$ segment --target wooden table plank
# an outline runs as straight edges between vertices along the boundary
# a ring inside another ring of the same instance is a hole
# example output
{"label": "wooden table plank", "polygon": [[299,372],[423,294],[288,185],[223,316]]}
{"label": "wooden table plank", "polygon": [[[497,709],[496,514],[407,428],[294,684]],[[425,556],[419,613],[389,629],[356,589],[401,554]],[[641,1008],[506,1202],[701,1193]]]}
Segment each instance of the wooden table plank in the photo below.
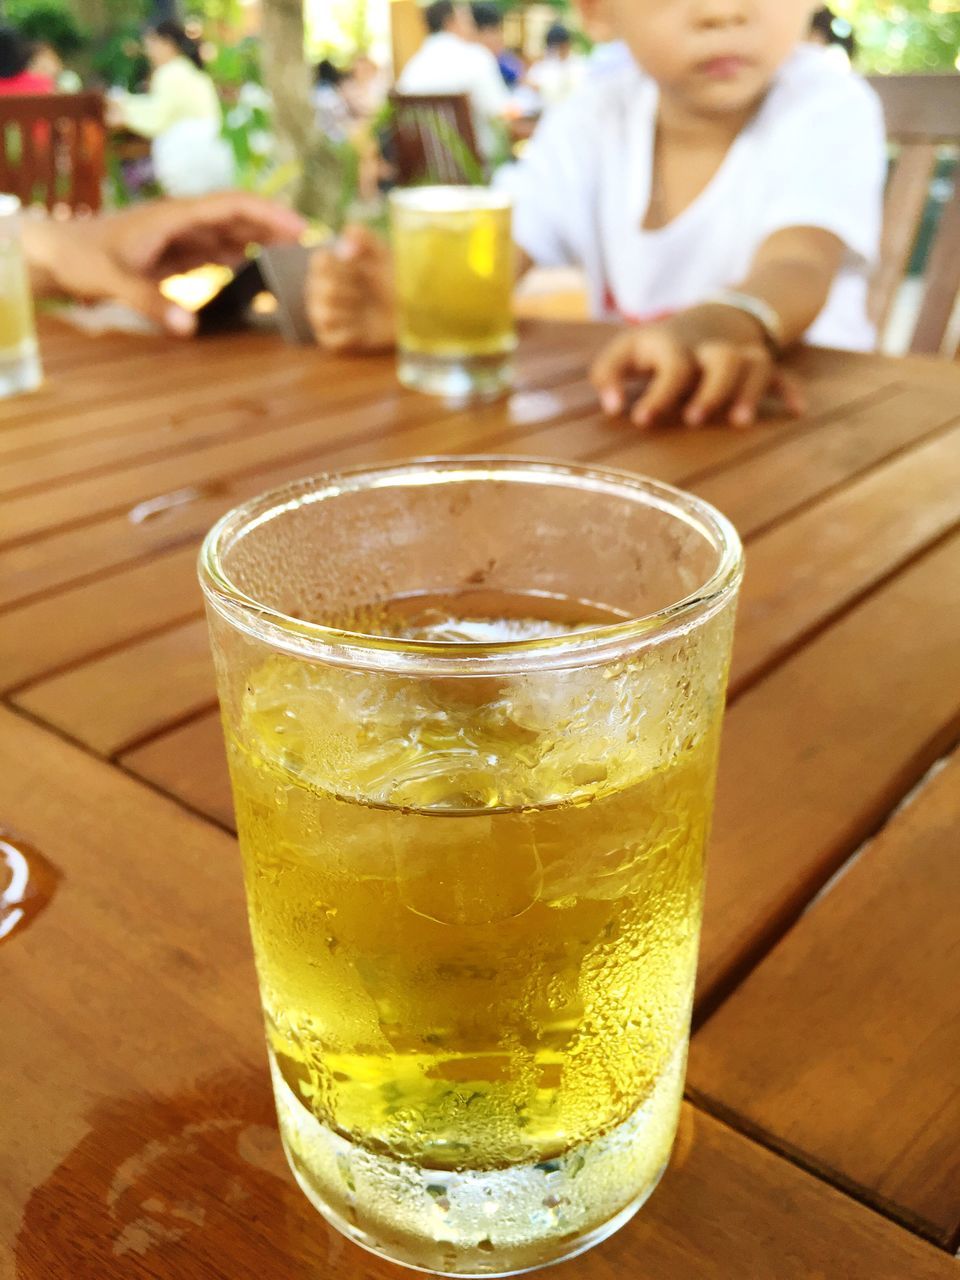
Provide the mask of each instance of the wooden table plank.
{"label": "wooden table plank", "polygon": [[[230,839],[102,763],[7,712],[0,712],[0,814],[16,808],[20,837],[47,853],[64,875],[47,910],[5,944],[5,1038],[17,1053],[0,1055],[0,1101],[8,1159],[0,1163],[0,1246],[16,1267],[17,1280],[273,1280],[390,1280],[402,1273],[354,1248],[324,1225],[285,1171],[273,1122],[235,852]],[[674,1165],[650,1203],[632,1223],[600,1248],[545,1274],[579,1280],[666,1276],[673,1280],[766,1279],[943,1280],[956,1274],[953,1262],[930,1246],[710,1118],[685,1109]],[[110,860],[105,859],[103,814],[110,813]]]}
{"label": "wooden table plank", "polygon": [[[115,349],[116,335],[106,339],[94,349],[118,352],[115,358],[91,365],[87,355],[47,379],[42,389],[27,398],[6,402],[0,436],[0,457],[10,459],[43,454],[64,446],[93,444],[102,437],[135,438],[153,425],[150,410],[181,425],[188,407],[255,403],[279,415],[289,397],[295,404],[301,386],[314,383],[313,408],[322,410],[326,404],[374,398],[393,391],[436,411],[436,402],[403,392],[398,386],[392,357],[335,356],[300,347],[288,347],[277,338],[253,334],[233,334],[192,344],[160,337],[140,337],[133,348],[122,344]],[[517,386],[581,377],[600,340],[595,326],[589,326],[574,349],[557,343],[551,325],[525,326],[517,371]],[[131,416],[130,405],[134,397],[142,412]]]}
{"label": "wooden table plank", "polygon": [[144,737],[210,705],[215,682],[205,620],[201,618],[160,633],[23,690],[13,696],[16,704],[106,756],[120,752]]}
{"label": "wooden table plank", "polygon": [[736,692],[787,654],[802,638],[960,522],[960,425],[874,471],[749,543],[748,564],[738,612],[738,625],[731,675],[731,691]]}
{"label": "wooden table plank", "polygon": [[68,486],[56,486],[46,491],[40,503],[32,493],[0,499],[0,545],[25,540],[73,523],[88,523],[100,516],[127,509],[155,494],[188,487],[221,486],[226,477],[255,473],[281,458],[306,460],[355,438],[376,440],[409,425],[413,451],[424,452],[422,439],[442,440],[460,430],[475,444],[486,438],[583,410],[595,401],[592,391],[582,382],[557,388],[552,392],[515,392],[508,402],[447,415],[440,421],[421,422],[429,402],[396,389],[373,401],[364,401],[358,408],[323,415],[318,407],[322,400],[322,377],[316,373],[301,413],[288,422],[276,422],[231,440],[202,445],[187,452],[80,479]]}
{"label": "wooden table plank", "polygon": [[[142,559],[127,571],[34,603],[0,618],[0,687],[8,689],[53,670],[71,659],[78,662],[100,650],[197,612],[200,601],[192,583],[193,565],[190,552],[185,548],[162,557],[157,569],[162,579],[155,594],[149,592],[150,568]],[[561,407],[552,403],[553,392],[546,391],[515,397],[509,428],[493,417],[492,437],[483,436],[485,447],[517,443],[525,454],[542,451],[551,456],[602,458],[613,441],[631,429],[616,430],[592,412],[593,394],[583,386],[583,401],[564,390]],[[435,443],[441,433],[446,451],[476,448],[479,427],[467,414],[440,427],[423,424],[383,437],[381,451],[364,441],[327,452],[327,464],[341,466],[357,460],[372,461],[378,452],[394,457],[400,444],[411,453]],[[723,457],[733,466],[747,450],[746,467],[767,461],[777,469],[779,451],[786,449],[796,461],[798,444],[805,456],[816,456],[816,439],[810,430],[781,444],[768,437],[768,448],[760,450],[751,433],[699,432],[694,442],[714,444],[717,458]],[[695,439],[691,436],[649,442],[657,454],[661,478],[683,480],[675,473],[696,465],[688,451],[668,446]],[[11,558],[26,564],[7,585],[15,592],[17,582],[34,591],[44,582],[32,553],[37,544],[29,543],[7,552],[8,566]],[[198,498],[183,504],[182,517],[200,529],[203,519],[227,508],[238,496],[211,495],[208,503],[216,512],[193,513]],[[538,446],[531,449],[524,427],[546,415],[578,414],[578,404],[589,414],[533,431]],[[749,523],[752,499],[765,510],[765,488],[752,485],[738,504],[738,514]],[[891,435],[885,446],[894,449],[912,435],[921,416],[922,403],[913,419],[896,414],[896,422],[910,424],[899,440]],[[99,563],[91,553],[92,531],[86,527],[72,532],[77,543],[83,545],[83,564]],[[116,554],[120,535],[95,542],[110,554]],[[723,471],[718,479],[732,488],[731,473]],[[847,450],[848,465],[855,465],[856,451]],[[138,528],[122,530],[133,543]],[[111,592],[124,605],[111,609]],[[183,566],[174,583],[172,564]],[[77,646],[70,652],[70,634],[76,634]],[[22,642],[31,633],[35,638],[29,648]],[[266,478],[258,474],[253,487],[261,486]],[[62,614],[56,600],[63,600]],[[56,626],[58,618],[68,625]]]}
{"label": "wooden table plank", "polygon": [[695,484],[696,492],[726,513],[743,536],[752,534],[768,526],[865,470],[960,419],[958,391],[921,384],[892,387],[883,398],[873,398],[865,405],[803,435],[788,439],[779,447],[744,461],[736,470],[710,477]]}
{"label": "wooden table plank", "polygon": [[[306,451],[281,464],[251,467],[240,475],[199,479],[185,458],[178,478],[191,481],[165,493],[150,481],[157,475],[148,465],[142,469],[143,488],[132,487],[140,498],[127,509],[66,530],[24,540],[0,550],[0,607],[19,603],[150,554],[200,537],[225,510],[263,490],[299,477],[380,455],[392,459],[406,452],[406,434],[419,426],[416,412],[407,423],[391,421],[392,405],[400,418],[409,412],[404,406],[412,403],[404,394],[397,392],[357,411],[334,414],[334,426],[321,430],[295,426],[296,440],[309,443]],[[585,388],[569,386],[551,392],[518,392],[484,419],[464,411],[443,416],[418,437],[421,445],[432,442],[435,452],[448,446],[456,433],[465,451],[480,448],[487,437],[482,429],[485,420],[494,436],[504,433],[503,415],[512,433],[534,428],[545,419],[579,413],[592,396]],[[222,446],[221,460],[234,456],[230,446]],[[336,444],[343,438],[352,439],[350,444]]]}
{"label": "wooden table plank", "polygon": [[126,572],[69,589],[0,615],[0,691],[8,691],[38,677],[98,656],[104,649],[199,615],[203,605],[196,573],[197,546],[193,543],[136,564]]}
{"label": "wooden table plank", "polygon": [[208,711],[122,755],[121,763],[135,775],[148,781],[231,831],[235,829],[235,819],[221,721],[218,709]]}
{"label": "wooden table plank", "polygon": [[960,1056],[960,856],[960,758],[958,754],[858,857],[697,1035],[691,1055],[689,1081],[699,1097],[777,1146],[799,1154],[803,1160],[949,1247],[960,1225],[960,1089],[956,1086]]}
{"label": "wooden table plank", "polygon": [[944,587],[960,580],[960,537],[955,536],[908,568],[737,700],[725,721],[706,897],[706,921],[699,973],[699,994],[708,1007],[798,915],[805,904],[854,849],[883,822],[886,815],[934,761],[960,737],[960,593]]}

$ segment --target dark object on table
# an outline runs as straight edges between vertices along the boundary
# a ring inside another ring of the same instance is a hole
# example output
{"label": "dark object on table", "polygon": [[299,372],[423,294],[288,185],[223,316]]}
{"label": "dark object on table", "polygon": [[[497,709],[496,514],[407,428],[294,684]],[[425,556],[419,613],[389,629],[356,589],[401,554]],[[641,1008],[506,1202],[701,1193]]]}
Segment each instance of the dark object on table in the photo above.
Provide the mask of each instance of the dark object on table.
{"label": "dark object on table", "polygon": [[284,340],[292,344],[312,343],[314,339],[306,315],[304,297],[304,284],[310,250],[302,245],[265,246],[256,257],[243,265],[223,288],[197,311],[198,335],[205,336],[243,328],[247,322],[250,308],[257,296],[265,292],[273,295],[277,305],[277,323]]}

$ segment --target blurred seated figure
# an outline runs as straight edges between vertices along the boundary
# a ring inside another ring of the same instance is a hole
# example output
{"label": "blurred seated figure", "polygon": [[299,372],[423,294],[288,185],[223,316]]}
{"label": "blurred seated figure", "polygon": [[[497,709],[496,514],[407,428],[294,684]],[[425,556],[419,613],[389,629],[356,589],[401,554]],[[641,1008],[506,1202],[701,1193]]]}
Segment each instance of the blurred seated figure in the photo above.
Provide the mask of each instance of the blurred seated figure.
{"label": "blurred seated figure", "polygon": [[115,127],[123,127],[152,140],[151,152],[157,181],[168,195],[193,196],[228,188],[234,181],[233,153],[221,134],[222,114],[215,86],[204,70],[200,48],[179,23],[165,20],[148,30],[143,46],[153,69],[149,92],[142,94],[113,92],[108,109],[108,122]]}
{"label": "blurred seated figure", "polygon": [[324,59],[316,66],[314,87],[312,96],[318,126],[322,133],[333,142],[342,143],[348,139],[351,113],[344,91],[343,86],[348,77],[330,59]]}
{"label": "blurred seated figure", "polygon": [[341,82],[340,89],[353,119],[362,122],[369,122],[380,112],[386,101],[390,83],[384,72],[369,55],[360,54],[353,63],[349,73]]}
{"label": "blurred seated figure", "polygon": [[556,105],[571,96],[583,81],[586,73],[586,59],[574,51],[571,33],[564,25],[557,23],[550,27],[546,36],[544,57],[532,66],[527,75],[527,83],[539,93],[545,108]]}
{"label": "blurred seated figure", "polygon": [[51,74],[50,60],[37,56],[50,46],[31,46],[14,27],[0,25],[0,95],[8,96],[53,93],[56,89],[56,74]]}
{"label": "blurred seated figure", "polygon": [[490,50],[476,41],[476,28],[468,5],[450,0],[435,0],[424,10],[429,36],[404,68],[397,82],[397,89],[401,94],[422,95],[446,95],[467,94],[470,101],[477,143],[484,156],[490,157],[496,149],[497,137],[493,122],[503,117],[509,106],[509,95],[496,59]]}
{"label": "blurred seated figure", "polygon": [[522,58],[515,52],[506,46],[503,27],[503,16],[496,3],[472,3],[472,12],[477,34],[477,40],[489,50],[496,59],[504,82],[508,88],[513,89],[517,87],[524,77],[526,68]]}

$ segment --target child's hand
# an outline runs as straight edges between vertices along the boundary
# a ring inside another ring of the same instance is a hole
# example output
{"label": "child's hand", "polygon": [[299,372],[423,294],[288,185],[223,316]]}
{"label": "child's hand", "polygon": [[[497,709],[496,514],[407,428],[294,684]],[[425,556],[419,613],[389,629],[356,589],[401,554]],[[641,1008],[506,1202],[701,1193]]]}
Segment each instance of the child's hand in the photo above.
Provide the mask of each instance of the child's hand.
{"label": "child's hand", "polygon": [[307,315],[319,344],[334,351],[370,352],[392,348],[395,341],[395,326],[392,263],[389,247],[367,228],[351,227],[345,230],[332,247],[319,249],[311,259],[306,288]]}
{"label": "child's hand", "polygon": [[770,392],[779,395],[788,411],[799,416],[805,409],[803,398],[795,381],[778,366],[764,341],[759,323],[747,314],[727,305],[707,304],[680,313],[663,321],[623,332],[595,359],[590,378],[597,388],[604,411],[611,416],[622,413],[627,405],[626,384],[638,376],[649,375],[649,381],[630,412],[631,421],[642,428],[683,406],[682,421],[695,428],[715,416],[723,416],[736,427],[747,427],[755,421],[761,399]]}

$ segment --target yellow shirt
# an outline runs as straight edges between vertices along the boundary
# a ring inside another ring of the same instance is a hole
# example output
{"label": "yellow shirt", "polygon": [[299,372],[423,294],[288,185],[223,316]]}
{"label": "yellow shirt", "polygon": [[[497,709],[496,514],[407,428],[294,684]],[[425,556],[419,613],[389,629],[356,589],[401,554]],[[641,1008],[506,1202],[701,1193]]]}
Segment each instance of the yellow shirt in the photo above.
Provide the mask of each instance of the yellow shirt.
{"label": "yellow shirt", "polygon": [[155,138],[182,120],[205,119],[221,124],[221,109],[213,82],[207,74],[199,69],[186,57],[178,56],[160,67],[153,73],[149,92],[144,94],[127,94],[120,100],[125,125],[133,131],[145,137]]}

